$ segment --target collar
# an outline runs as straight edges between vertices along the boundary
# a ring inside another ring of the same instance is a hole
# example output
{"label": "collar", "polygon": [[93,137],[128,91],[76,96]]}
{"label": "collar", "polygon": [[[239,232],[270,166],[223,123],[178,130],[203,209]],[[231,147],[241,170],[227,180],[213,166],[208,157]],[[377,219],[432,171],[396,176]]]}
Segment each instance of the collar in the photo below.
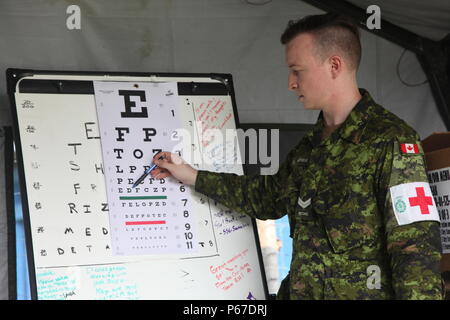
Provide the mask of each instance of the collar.
{"label": "collar", "polygon": [[[365,89],[359,88],[362,97],[352,110],[345,120],[341,125],[330,137],[333,140],[339,136],[343,139],[347,140],[358,145],[362,137],[366,123],[369,118],[369,113],[371,108],[375,103],[369,93]],[[321,137],[324,124],[323,113],[321,110],[317,121],[313,128],[305,137],[314,145],[319,145],[321,142]]]}

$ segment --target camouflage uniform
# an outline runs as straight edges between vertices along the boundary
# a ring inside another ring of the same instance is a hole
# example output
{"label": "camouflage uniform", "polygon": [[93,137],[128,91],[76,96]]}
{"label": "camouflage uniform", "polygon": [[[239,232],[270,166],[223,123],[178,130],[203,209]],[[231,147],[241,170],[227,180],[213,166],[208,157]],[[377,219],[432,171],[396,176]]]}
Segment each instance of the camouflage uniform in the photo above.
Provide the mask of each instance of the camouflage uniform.
{"label": "camouflage uniform", "polygon": [[[374,102],[366,90],[361,89],[362,98],[341,126],[327,138],[320,139],[324,121],[321,113],[315,126],[288,155],[286,160],[274,176],[239,176],[232,174],[199,171],[195,186],[196,190],[234,210],[259,219],[277,219],[288,213],[293,241],[293,254],[289,277],[282,282],[277,298],[304,299],[443,299],[443,289],[439,269],[441,249],[438,221],[421,221],[399,226],[391,200],[390,188],[400,184],[414,182],[427,182],[423,155],[418,134],[403,121]],[[401,143],[415,143],[419,148],[419,154],[403,154],[400,149]],[[378,271],[380,283],[374,285],[372,276]]]}

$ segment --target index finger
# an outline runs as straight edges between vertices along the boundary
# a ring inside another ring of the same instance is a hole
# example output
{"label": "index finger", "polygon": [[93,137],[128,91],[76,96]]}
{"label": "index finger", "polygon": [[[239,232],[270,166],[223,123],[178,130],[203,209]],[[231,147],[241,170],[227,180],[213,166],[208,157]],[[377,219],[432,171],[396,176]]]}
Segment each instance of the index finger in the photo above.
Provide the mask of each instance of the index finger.
{"label": "index finger", "polygon": [[163,151],[158,153],[153,157],[153,161],[158,160],[163,160],[159,158],[163,157],[169,161],[171,161],[171,153],[169,152]]}

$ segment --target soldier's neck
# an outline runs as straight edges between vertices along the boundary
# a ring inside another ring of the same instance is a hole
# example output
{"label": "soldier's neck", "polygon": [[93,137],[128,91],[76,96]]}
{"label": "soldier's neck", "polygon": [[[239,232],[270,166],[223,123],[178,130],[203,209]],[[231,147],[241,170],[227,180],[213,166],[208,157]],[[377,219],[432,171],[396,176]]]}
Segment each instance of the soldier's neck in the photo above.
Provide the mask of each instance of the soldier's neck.
{"label": "soldier's neck", "polygon": [[362,97],[357,86],[354,86],[350,89],[344,89],[332,95],[331,104],[325,108],[322,109],[325,123],[326,126],[338,126],[344,122],[352,110],[361,99]]}
{"label": "soldier's neck", "polygon": [[330,125],[330,126],[325,124],[322,131],[322,140],[323,140],[329,137],[335,130],[339,128],[341,124],[337,125]]}

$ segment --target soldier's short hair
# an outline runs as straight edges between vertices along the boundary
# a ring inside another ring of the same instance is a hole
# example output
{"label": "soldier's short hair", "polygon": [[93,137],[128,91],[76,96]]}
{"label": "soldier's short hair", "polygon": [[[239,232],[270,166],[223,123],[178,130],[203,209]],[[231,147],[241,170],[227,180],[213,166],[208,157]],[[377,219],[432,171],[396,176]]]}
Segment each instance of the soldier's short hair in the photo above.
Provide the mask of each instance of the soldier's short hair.
{"label": "soldier's short hair", "polygon": [[289,21],[288,25],[281,37],[281,43],[285,45],[295,38],[298,34],[308,33],[313,36],[317,56],[323,61],[334,52],[337,52],[344,57],[352,70],[357,70],[359,66],[361,58],[361,50],[360,35],[358,27],[349,19],[344,16],[332,13],[317,15],[309,15],[295,21]]}

